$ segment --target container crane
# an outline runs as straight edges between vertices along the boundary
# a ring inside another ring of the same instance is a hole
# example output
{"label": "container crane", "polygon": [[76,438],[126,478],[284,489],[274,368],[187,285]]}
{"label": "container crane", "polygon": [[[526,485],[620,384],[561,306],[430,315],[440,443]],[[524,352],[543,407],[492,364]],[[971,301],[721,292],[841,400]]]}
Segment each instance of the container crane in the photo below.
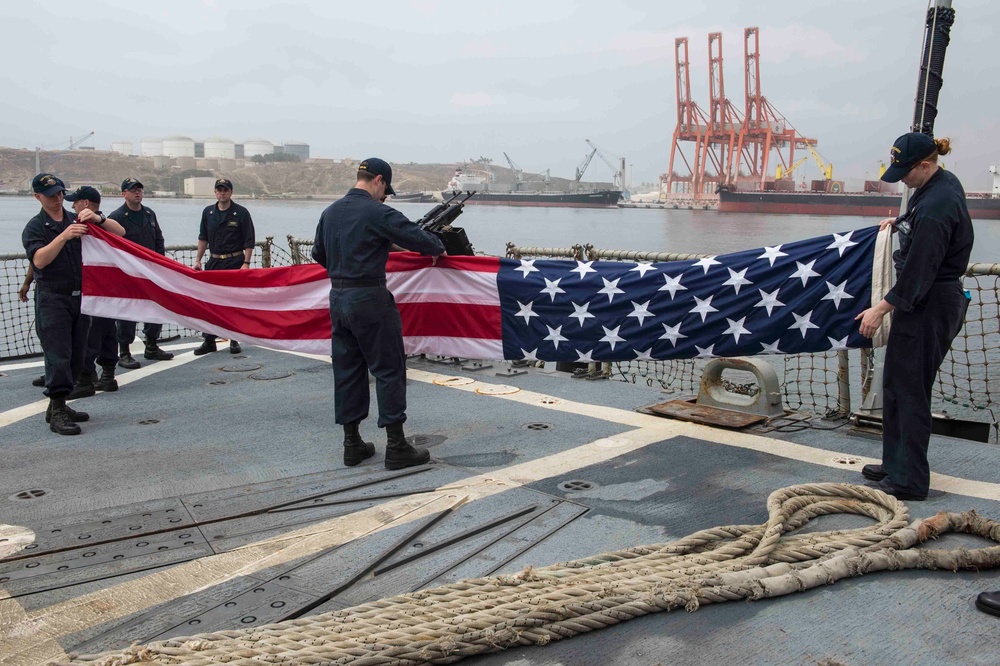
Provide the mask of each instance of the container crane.
{"label": "container crane", "polygon": [[807,142],[805,145],[816,162],[825,180],[832,180],[833,168],[832,163],[827,163],[814,148],[812,144]]}
{"label": "container crane", "polygon": [[[592,148],[594,152],[611,170],[614,175],[613,180],[614,186],[624,190],[624,166],[622,165],[621,168],[615,166],[590,140],[586,139],[586,143]],[[621,160],[622,164],[624,160]]]}
{"label": "container crane", "polygon": [[576,168],[575,181],[579,182],[582,178],[593,157],[596,153],[598,149],[594,148],[587,155],[582,163]]}
{"label": "container crane", "polygon": [[36,147],[35,154],[35,173],[41,173],[41,165],[40,154],[43,149],[58,148],[62,146],[67,146],[57,151],[56,155],[69,151],[74,149],[96,134],[92,131],[82,137],[74,140],[71,136],[68,145],[64,143],[54,144],[50,146],[40,147]]}
{"label": "container crane", "polygon": [[503,153],[504,157],[511,169],[517,183],[523,182],[523,170],[514,163],[504,151]]}
{"label": "container crane", "polygon": [[777,164],[775,178],[778,180],[791,176],[792,172],[798,167],[802,165],[808,158],[808,156],[801,158],[788,167],[786,169],[782,164]]}

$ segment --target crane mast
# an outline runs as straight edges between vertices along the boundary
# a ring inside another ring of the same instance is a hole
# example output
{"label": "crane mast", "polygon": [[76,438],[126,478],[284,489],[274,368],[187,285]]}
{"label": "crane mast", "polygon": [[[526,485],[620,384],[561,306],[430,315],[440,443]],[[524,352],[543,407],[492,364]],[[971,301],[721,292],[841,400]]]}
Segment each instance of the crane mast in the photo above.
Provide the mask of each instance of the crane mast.
{"label": "crane mast", "polygon": [[[75,140],[71,136],[68,145],[61,143],[49,147],[56,147],[66,145],[66,147],[60,150],[55,154],[57,155],[74,149],[95,135],[95,131],[92,131],[87,134]],[[40,154],[44,147],[36,147],[35,154],[35,173],[41,173],[41,163]]]}

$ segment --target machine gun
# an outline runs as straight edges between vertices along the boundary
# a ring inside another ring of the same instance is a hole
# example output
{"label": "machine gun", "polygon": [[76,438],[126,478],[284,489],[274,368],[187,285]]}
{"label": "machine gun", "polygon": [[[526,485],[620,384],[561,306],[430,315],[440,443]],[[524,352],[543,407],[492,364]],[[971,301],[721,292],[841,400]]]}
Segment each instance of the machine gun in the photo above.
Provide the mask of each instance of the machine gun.
{"label": "machine gun", "polygon": [[466,201],[474,195],[475,191],[463,193],[457,192],[449,199],[431,209],[416,223],[420,228],[437,236],[443,243],[446,251],[449,255],[470,256],[476,254],[463,228],[451,226],[455,219],[462,213]]}

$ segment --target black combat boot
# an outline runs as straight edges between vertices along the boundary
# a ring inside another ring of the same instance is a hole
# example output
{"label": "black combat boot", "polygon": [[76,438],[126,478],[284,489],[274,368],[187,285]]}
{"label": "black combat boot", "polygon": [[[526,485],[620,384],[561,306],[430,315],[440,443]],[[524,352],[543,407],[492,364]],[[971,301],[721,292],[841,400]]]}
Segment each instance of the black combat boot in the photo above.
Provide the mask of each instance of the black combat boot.
{"label": "black combat boot", "polygon": [[345,466],[354,466],[373,456],[375,451],[374,443],[364,442],[359,432],[359,423],[353,423],[344,425],[344,462]]}
{"label": "black combat boot", "polygon": [[90,371],[83,371],[80,376],[71,392],[66,397],[67,400],[73,400],[88,397],[95,395],[94,374]]}
{"label": "black combat boot", "polygon": [[195,356],[198,356],[217,351],[217,347],[215,339],[205,339],[203,343],[197,348],[193,352]]}
{"label": "black combat boot", "polygon": [[427,463],[430,459],[430,453],[426,448],[414,447],[407,442],[403,430],[403,423],[396,423],[386,426],[387,440],[387,445],[385,459],[385,468],[391,470],[395,470]]}
{"label": "black combat boot", "polygon": [[[70,420],[75,423],[84,422],[89,421],[89,414],[85,412],[75,410],[68,405],[65,404],[65,399],[63,398],[64,411],[68,415]],[[50,403],[47,409],[45,417],[46,423],[51,423],[52,413],[52,400],[50,397]]]}
{"label": "black combat boot", "polygon": [[72,419],[67,409],[64,398],[50,398],[49,410],[46,415],[46,419],[49,425],[51,431],[61,435],[75,435],[81,433],[81,428]]}
{"label": "black combat boot", "polygon": [[118,384],[115,378],[115,364],[109,365],[102,365],[102,372],[98,380],[94,382],[94,388],[99,391],[110,392],[118,391]]}
{"label": "black combat boot", "polygon": [[231,354],[235,355],[241,353],[241,347],[239,341],[230,341],[229,350]]}
{"label": "black combat boot", "polygon": [[144,359],[162,361],[174,359],[174,354],[160,349],[155,338],[146,338],[145,344]]}
{"label": "black combat boot", "polygon": [[134,359],[130,352],[129,344],[121,343],[119,345],[119,358],[118,365],[125,369],[137,369],[141,367],[140,363]]}

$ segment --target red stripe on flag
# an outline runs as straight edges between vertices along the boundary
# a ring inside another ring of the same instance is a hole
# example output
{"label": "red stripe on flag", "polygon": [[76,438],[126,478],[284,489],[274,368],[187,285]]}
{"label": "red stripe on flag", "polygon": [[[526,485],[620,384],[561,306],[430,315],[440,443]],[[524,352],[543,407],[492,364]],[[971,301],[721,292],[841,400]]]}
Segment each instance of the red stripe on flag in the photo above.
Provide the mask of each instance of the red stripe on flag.
{"label": "red stripe on flag", "polygon": [[495,340],[501,339],[501,306],[443,303],[422,303],[418,302],[396,303],[401,314],[404,336],[425,336],[475,338]]}
{"label": "red stripe on flag", "polygon": [[[476,256],[441,256],[437,262],[435,267],[495,274],[499,272],[500,262],[498,257]],[[387,273],[412,271],[432,267],[432,258],[409,252],[391,252],[386,265]]]}

